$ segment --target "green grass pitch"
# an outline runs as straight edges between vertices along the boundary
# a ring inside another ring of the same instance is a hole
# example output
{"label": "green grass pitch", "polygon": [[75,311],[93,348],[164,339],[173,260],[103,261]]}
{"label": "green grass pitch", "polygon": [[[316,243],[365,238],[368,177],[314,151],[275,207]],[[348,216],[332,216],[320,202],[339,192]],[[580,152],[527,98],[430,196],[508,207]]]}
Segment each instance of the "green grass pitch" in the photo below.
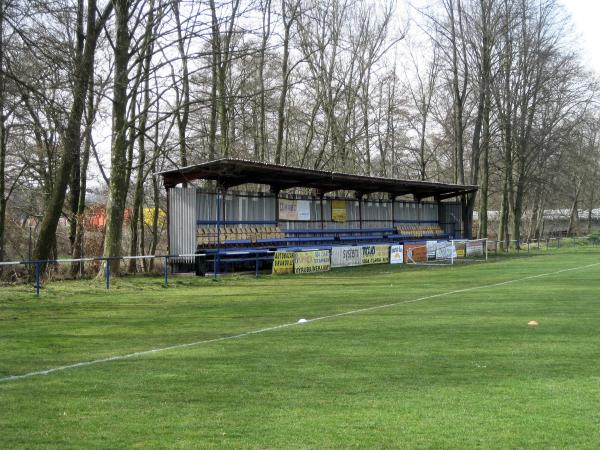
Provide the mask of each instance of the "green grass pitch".
{"label": "green grass pitch", "polygon": [[[191,277],[172,278],[173,286],[162,289],[159,278],[117,278],[107,293],[97,281],[48,283],[37,300],[30,286],[0,288],[0,378],[85,361],[228,336],[308,319],[391,303],[401,304],[245,336],[71,369],[25,379],[0,382],[0,448],[223,448],[230,449],[419,448],[599,448],[600,436],[600,249],[575,249],[527,257],[499,258],[486,264],[420,268],[383,265],[332,271],[316,275],[270,277],[230,277],[217,282]],[[425,299],[414,303],[399,303],[437,294],[523,278],[529,279]],[[537,328],[527,326],[530,319],[540,321]]]}

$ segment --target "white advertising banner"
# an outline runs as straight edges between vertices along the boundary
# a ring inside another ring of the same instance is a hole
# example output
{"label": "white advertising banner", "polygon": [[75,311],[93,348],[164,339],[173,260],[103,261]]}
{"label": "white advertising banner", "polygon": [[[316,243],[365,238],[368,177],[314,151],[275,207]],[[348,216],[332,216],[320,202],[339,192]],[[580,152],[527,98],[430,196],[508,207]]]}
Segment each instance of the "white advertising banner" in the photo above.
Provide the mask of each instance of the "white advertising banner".
{"label": "white advertising banner", "polygon": [[310,201],[304,200],[298,200],[297,203],[297,220],[303,221],[307,221],[311,220],[310,207]]}
{"label": "white advertising banner", "polygon": [[310,207],[310,201],[306,200],[283,199],[279,199],[278,205],[279,211],[279,220],[300,221],[307,221],[311,220]]}
{"label": "white advertising banner", "polygon": [[434,240],[428,240],[427,242],[426,240],[427,254],[427,260],[431,260],[435,259],[438,246],[438,242]]}
{"label": "white advertising banner", "polygon": [[392,245],[390,248],[390,264],[401,264],[404,262],[403,259],[403,245]]}
{"label": "white advertising banner", "polygon": [[344,247],[333,247],[331,251],[331,267],[340,267],[357,266],[362,264],[362,246],[346,246]]}
{"label": "white advertising banner", "polygon": [[298,216],[297,208],[297,204],[295,200],[279,199],[278,203],[279,213],[279,220],[297,220]]}
{"label": "white advertising banner", "polygon": [[438,242],[436,253],[436,259],[445,260],[457,257],[456,252],[456,247],[449,242]]}
{"label": "white advertising banner", "polygon": [[466,244],[466,256],[483,256],[484,249],[482,240],[477,240],[479,241],[467,241]]}

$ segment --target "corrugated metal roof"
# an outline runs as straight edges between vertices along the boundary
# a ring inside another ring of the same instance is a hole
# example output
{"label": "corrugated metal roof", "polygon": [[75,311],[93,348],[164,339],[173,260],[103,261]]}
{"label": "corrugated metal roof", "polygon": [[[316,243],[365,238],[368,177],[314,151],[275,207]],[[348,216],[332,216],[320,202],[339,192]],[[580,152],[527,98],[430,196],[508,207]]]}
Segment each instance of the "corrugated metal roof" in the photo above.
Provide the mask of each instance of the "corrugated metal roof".
{"label": "corrugated metal roof", "polygon": [[349,190],[364,194],[379,192],[385,192],[396,196],[412,194],[418,198],[435,197],[442,199],[478,191],[478,186],[404,180],[398,179],[357,175],[345,173],[324,171],[237,159],[220,159],[205,163],[162,172],[158,174],[163,176],[165,188],[173,187],[181,183],[201,179],[217,181],[221,185],[227,188],[249,183],[269,185],[273,190],[282,190],[297,187],[314,188],[324,193],[340,190]]}

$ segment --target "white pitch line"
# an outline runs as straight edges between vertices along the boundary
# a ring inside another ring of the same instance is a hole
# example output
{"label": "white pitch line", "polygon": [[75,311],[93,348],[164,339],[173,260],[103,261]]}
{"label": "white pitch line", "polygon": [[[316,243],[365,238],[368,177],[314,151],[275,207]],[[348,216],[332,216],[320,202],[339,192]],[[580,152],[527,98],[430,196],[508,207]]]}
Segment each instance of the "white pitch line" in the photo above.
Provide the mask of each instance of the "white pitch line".
{"label": "white pitch line", "polygon": [[6,382],[19,380],[39,376],[46,375],[57,372],[109,362],[124,360],[146,355],[191,347],[241,338],[252,335],[259,334],[298,325],[305,325],[308,323],[367,312],[407,304],[415,303],[455,294],[505,285],[527,280],[560,274],[566,272],[579,270],[600,265],[600,262],[591,264],[535,275],[489,284],[460,289],[426,296],[415,299],[369,307],[308,319],[304,322],[300,324],[296,322],[283,324],[228,336],[152,349],[123,355],[117,355],[110,357],[86,361],[18,375],[7,376],[0,379],[0,382]]}

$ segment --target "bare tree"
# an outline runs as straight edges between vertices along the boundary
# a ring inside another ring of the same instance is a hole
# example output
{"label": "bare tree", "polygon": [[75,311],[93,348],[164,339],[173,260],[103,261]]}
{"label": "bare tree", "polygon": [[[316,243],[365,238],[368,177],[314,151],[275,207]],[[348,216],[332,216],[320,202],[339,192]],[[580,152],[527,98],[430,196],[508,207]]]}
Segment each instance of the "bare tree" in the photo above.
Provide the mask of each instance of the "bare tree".
{"label": "bare tree", "polygon": [[[84,45],[77,54],[75,64],[76,74],[73,86],[72,104],[64,137],[62,160],[51,195],[46,207],[40,229],[39,235],[33,255],[38,259],[45,260],[49,258],[55,241],[55,233],[62,210],[73,163],[79,156],[81,137],[81,125],[83,112],[85,108],[85,100],[89,81],[92,75],[94,63],[94,55],[98,36],[112,12],[112,4],[109,3],[98,18],[95,0],[89,0],[87,7],[87,21]],[[78,4],[83,7],[82,3]]]}

